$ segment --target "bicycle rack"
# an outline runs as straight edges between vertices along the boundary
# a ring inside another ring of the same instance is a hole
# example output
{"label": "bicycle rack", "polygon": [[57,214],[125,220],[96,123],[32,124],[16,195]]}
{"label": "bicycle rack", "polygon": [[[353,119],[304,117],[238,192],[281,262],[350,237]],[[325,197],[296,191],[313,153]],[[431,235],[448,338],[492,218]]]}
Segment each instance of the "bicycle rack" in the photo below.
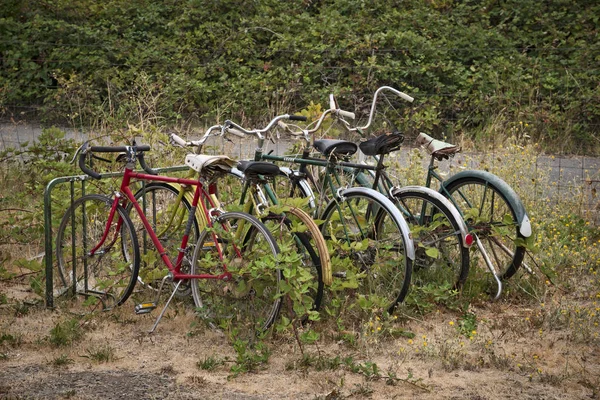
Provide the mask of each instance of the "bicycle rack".
{"label": "bicycle rack", "polygon": [[[44,191],[44,224],[45,270],[46,283],[45,292],[45,297],[46,308],[54,309],[53,266],[53,245],[52,216],[52,191],[56,185],[70,183],[70,205],[76,200],[75,195],[75,186],[77,182],[81,182],[81,195],[85,195],[85,182],[93,178],[87,175],[77,175],[55,178],[49,182]],[[159,173],[166,172],[175,172],[189,170],[188,166],[183,165],[171,167],[159,168],[154,169]],[[101,174],[101,179],[122,176],[122,172],[110,173]]]}

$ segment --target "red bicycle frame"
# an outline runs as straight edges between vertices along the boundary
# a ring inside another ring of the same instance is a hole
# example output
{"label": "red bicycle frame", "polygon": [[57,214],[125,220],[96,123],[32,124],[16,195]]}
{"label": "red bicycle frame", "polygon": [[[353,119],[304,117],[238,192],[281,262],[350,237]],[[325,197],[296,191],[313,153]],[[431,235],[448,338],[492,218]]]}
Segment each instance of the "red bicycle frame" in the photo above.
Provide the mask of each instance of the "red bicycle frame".
{"label": "red bicycle frame", "polygon": [[[129,186],[132,179],[144,181],[175,183],[195,187],[192,205],[188,218],[193,219],[199,203],[208,223],[208,227],[212,227],[211,211],[206,207],[207,201],[213,209],[216,205],[210,194],[214,192],[216,187],[214,183],[209,183],[209,193],[205,190],[204,186],[200,180],[154,175],[136,172],[126,166],[119,193],[115,193],[107,224],[100,242],[90,251],[90,255],[94,254],[104,243],[109,234],[114,216],[119,205],[125,207],[129,201],[138,214],[160,256],[175,280],[198,279],[231,279],[231,273],[227,271],[227,265],[223,266],[225,272],[219,275],[205,274],[188,274],[180,271],[185,251],[187,247],[192,221],[188,221],[175,264],[174,266],[149,222]],[[122,224],[122,220],[119,216],[114,237],[110,245],[114,244],[117,239]],[[220,258],[222,259],[222,251],[220,247],[216,246]],[[214,244],[218,243],[218,239],[213,231]],[[240,249],[235,248],[236,253],[241,257]]]}

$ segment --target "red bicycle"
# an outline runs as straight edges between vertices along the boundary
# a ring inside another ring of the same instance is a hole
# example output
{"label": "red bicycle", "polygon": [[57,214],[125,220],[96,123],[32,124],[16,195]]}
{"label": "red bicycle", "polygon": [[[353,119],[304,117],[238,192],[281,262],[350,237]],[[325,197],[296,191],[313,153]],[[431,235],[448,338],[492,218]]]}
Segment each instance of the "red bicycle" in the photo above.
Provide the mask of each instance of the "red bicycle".
{"label": "red bicycle", "polygon": [[[259,220],[249,214],[238,212],[225,212],[220,209],[215,193],[215,181],[230,169],[235,162],[227,157],[190,154],[186,155],[185,164],[199,172],[197,179],[171,177],[158,175],[145,163],[143,154],[151,148],[147,145],[119,146],[115,147],[91,146],[87,142],[80,148],[79,165],[83,173],[100,180],[103,176],[87,165],[87,159],[97,153],[122,153],[116,158],[126,162],[120,187],[111,197],[100,194],[85,194],[74,202],[64,214],[57,233],[56,250],[58,265],[55,293],[70,294],[71,308],[75,303],[87,309],[109,309],[121,305],[132,295],[138,298],[137,282],[146,287],[146,282],[138,277],[142,257],[135,225],[129,215],[130,210],[135,210],[158,255],[167,269],[159,289],[152,290],[156,297],[151,301],[144,300],[135,306],[136,313],[147,313],[156,308],[162,290],[166,282],[172,283],[173,291],[150,332],[154,331],[172,299],[183,284],[191,286],[195,305],[204,317],[224,328],[254,334],[264,331],[276,320],[281,304],[279,287],[282,276],[277,264],[278,247],[271,233]],[[134,181],[175,183],[195,187],[184,232],[174,261],[168,256],[176,251],[165,248],[155,232],[157,216],[163,213],[171,213],[168,203],[152,202],[152,220],[147,219],[144,200],[141,206],[130,186]],[[188,243],[192,228],[197,222],[198,208],[205,224],[195,243]],[[134,171],[138,161],[144,172]],[[139,295],[149,292],[140,288]]]}

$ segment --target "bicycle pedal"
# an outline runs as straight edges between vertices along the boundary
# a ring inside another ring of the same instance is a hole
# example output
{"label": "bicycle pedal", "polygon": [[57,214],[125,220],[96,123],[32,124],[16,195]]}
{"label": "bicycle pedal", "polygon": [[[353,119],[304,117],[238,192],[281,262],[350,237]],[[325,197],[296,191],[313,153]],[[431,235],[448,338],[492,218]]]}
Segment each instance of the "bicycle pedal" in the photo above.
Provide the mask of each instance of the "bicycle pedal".
{"label": "bicycle pedal", "polygon": [[203,246],[202,250],[207,250],[215,248],[215,243],[212,241],[208,242],[203,243]]}
{"label": "bicycle pedal", "polygon": [[339,271],[337,272],[333,272],[332,275],[333,277],[345,279],[347,276],[346,271]]}
{"label": "bicycle pedal", "polygon": [[144,314],[149,313],[154,310],[157,306],[158,305],[154,302],[150,302],[152,303],[143,303],[136,305],[134,309],[136,314]]}

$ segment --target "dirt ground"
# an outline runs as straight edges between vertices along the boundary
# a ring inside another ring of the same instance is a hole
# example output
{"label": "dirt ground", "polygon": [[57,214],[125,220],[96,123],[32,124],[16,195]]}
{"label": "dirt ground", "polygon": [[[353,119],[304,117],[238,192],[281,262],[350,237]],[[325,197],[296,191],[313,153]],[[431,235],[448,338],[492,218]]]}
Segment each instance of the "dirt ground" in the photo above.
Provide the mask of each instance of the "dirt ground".
{"label": "dirt ground", "polygon": [[[369,398],[374,399],[414,398],[419,399],[599,399],[600,365],[600,342],[596,335],[584,340],[574,335],[568,328],[545,332],[531,322],[541,310],[516,306],[503,301],[486,304],[474,311],[480,324],[470,339],[457,331],[457,315],[441,311],[427,315],[424,319],[398,323],[402,329],[415,333],[414,338],[392,338],[374,334],[362,337],[354,345],[325,334],[317,345],[304,346],[305,358],[291,336],[278,336],[267,341],[271,353],[268,363],[255,371],[232,376],[231,368],[235,363],[236,353],[224,335],[199,323],[190,308],[181,305],[171,308],[153,335],[147,333],[159,311],[140,316],[133,314],[133,305],[127,303],[120,309],[97,316],[82,323],[83,337],[68,346],[56,346],[49,342],[50,332],[59,322],[71,317],[63,313],[46,309],[24,280],[0,282],[0,291],[8,301],[0,307],[0,399],[347,399]],[[93,356],[99,349],[110,349],[110,359],[104,362],[96,361]],[[209,360],[221,360],[214,368],[204,369],[198,365]],[[351,360],[355,367],[331,360]],[[373,364],[377,364],[377,374],[370,374],[364,371],[373,371]]]}

